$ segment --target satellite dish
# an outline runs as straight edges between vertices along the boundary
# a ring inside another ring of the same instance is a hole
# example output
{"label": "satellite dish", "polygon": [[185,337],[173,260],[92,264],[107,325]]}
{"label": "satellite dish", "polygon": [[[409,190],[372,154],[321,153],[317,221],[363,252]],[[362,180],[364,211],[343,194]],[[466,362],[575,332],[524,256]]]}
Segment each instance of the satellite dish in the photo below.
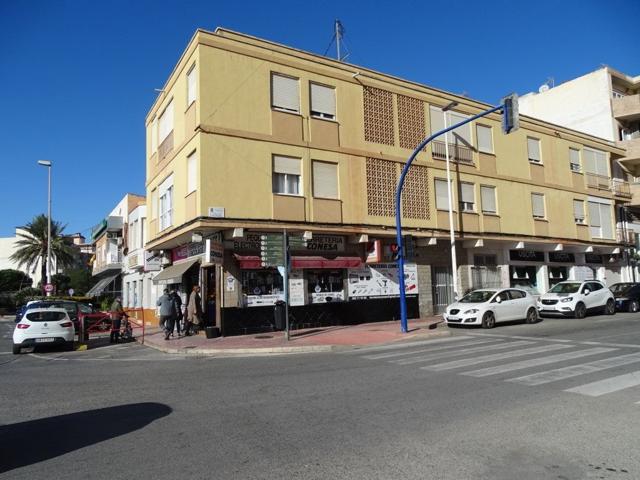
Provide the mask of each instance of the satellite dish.
{"label": "satellite dish", "polygon": [[544,84],[539,87],[538,92],[541,93],[548,91],[550,88],[548,84]]}

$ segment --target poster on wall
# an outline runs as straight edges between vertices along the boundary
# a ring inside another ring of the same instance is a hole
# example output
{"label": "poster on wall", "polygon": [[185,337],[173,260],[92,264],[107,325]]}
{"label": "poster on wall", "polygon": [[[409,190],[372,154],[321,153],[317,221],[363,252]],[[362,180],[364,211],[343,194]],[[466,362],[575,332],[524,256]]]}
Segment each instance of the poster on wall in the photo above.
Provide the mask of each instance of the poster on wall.
{"label": "poster on wall", "polygon": [[294,306],[305,305],[305,292],[303,274],[303,270],[292,270],[289,276],[289,302],[290,306]]}
{"label": "poster on wall", "polygon": [[[371,264],[361,268],[348,270],[348,294],[349,298],[367,298],[374,297],[395,296],[399,296],[398,266],[394,263],[381,263],[377,264]],[[407,295],[413,295],[418,294],[417,264],[405,264],[405,287]]]}

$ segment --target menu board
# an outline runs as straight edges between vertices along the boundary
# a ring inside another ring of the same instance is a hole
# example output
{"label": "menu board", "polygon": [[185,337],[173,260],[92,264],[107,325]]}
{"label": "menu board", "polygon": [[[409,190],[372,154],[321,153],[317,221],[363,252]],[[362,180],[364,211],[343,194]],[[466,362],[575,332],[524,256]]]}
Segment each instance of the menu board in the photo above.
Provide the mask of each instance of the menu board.
{"label": "menu board", "polygon": [[[394,263],[380,263],[378,264],[369,264],[361,268],[353,269],[348,269],[348,294],[349,298],[364,298],[390,296],[399,296],[398,266]],[[404,265],[405,273],[405,289],[407,294],[412,295],[418,294],[418,288],[417,265],[412,263]]]}
{"label": "menu board", "polygon": [[297,306],[306,304],[305,292],[303,274],[303,270],[292,270],[289,276],[289,302],[291,306]]}

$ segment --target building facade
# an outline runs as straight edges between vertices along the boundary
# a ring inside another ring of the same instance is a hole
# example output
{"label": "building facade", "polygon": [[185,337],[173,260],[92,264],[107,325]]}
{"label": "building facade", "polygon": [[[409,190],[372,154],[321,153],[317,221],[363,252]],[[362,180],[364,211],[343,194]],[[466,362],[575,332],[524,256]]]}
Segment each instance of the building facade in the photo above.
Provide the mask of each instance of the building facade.
{"label": "building facade", "polygon": [[[293,315],[300,325],[398,318],[398,280],[395,265],[395,190],[402,166],[415,147],[429,134],[491,106],[395,77],[219,28],[214,32],[197,30],[147,116],[147,203],[149,212],[147,249],[163,257],[164,270],[156,277],[158,284],[173,284],[187,293],[196,283],[203,287],[205,308],[227,335],[267,327],[273,317],[273,303],[283,297],[282,269],[262,266],[261,244],[283,230],[308,240],[292,249],[292,269],[289,282]],[[610,183],[613,165],[625,152],[612,142],[528,117],[521,118],[518,132],[502,135],[500,114],[491,114],[448,135],[452,164],[459,291],[486,286],[523,286],[538,294],[560,279],[597,277],[610,283],[620,277],[621,259],[614,214],[618,205],[629,197],[628,189],[600,189],[573,167],[574,153],[596,159]],[[447,191],[444,138],[439,137],[419,154],[406,180],[402,204],[410,314],[414,316],[438,313],[452,298]],[[459,104],[453,111],[443,112],[442,107],[455,100]]]}

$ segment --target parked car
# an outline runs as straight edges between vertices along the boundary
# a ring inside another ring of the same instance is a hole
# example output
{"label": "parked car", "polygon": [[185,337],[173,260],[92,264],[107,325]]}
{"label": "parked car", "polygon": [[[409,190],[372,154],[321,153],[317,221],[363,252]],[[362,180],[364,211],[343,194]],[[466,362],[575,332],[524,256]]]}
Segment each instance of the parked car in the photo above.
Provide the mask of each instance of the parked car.
{"label": "parked car", "polygon": [[470,292],[457,302],[448,306],[443,316],[447,325],[480,325],[484,328],[492,328],[499,322],[524,319],[528,323],[535,323],[538,319],[535,299],[524,290],[510,288],[508,289],[481,289]]}
{"label": "parked car", "polygon": [[38,345],[61,345],[67,350],[72,350],[74,343],[74,331],[73,324],[66,309],[62,308],[31,308],[26,311],[23,317],[15,327],[13,335],[13,354],[19,354],[22,348],[29,347],[34,347]]}
{"label": "parked car", "polygon": [[626,283],[617,283],[608,288],[614,293],[616,305],[616,310],[621,311],[625,311],[634,313],[640,311],[640,283],[633,283],[630,282]]}
{"label": "parked car", "polygon": [[[64,308],[67,312],[72,322],[73,322],[75,331],[79,329],[80,320],[87,314],[93,313],[93,307],[89,304],[68,300],[37,300],[28,302],[25,307],[25,312],[37,308]],[[16,315],[16,323],[20,321]]]}
{"label": "parked car", "polygon": [[594,280],[587,281],[566,281],[558,283],[546,293],[539,298],[537,306],[539,315],[544,316],[550,315],[571,316],[578,318],[584,318],[588,312],[598,310],[610,315],[614,315],[616,310],[614,294],[601,282]]}

